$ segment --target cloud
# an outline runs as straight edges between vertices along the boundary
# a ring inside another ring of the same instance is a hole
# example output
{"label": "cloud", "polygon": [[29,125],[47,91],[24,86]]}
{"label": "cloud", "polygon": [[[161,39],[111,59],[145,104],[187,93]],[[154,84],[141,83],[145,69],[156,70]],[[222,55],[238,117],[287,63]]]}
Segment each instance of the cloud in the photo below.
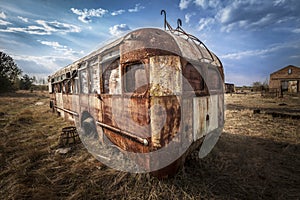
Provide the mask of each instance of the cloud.
{"label": "cloud", "polygon": [[[59,59],[62,59],[62,57],[50,56],[39,56],[19,55],[13,55],[14,59],[18,65],[22,70],[25,73],[29,73],[44,74],[48,74],[48,75],[56,70],[57,70],[63,66],[65,65],[61,65],[57,63],[58,58]],[[72,61],[69,59],[64,59],[68,61],[66,62],[69,63]]]}
{"label": "cloud", "polygon": [[51,74],[65,66],[66,66],[71,63],[78,59],[82,55],[75,57],[74,55],[72,56],[68,56],[61,54],[60,55],[46,56],[40,56],[20,55],[13,55],[13,57],[16,62],[23,72],[27,74],[33,74],[38,76],[42,76],[46,77]]}
{"label": "cloud", "polygon": [[75,51],[71,48],[69,48],[66,46],[62,45],[55,41],[48,41],[36,40],[39,42],[44,45],[49,46],[56,50],[60,55],[64,55],[65,57],[73,60],[77,59],[78,56],[83,54],[83,51],[79,52],[79,53]]}
{"label": "cloud", "polygon": [[128,12],[138,12],[146,7],[139,5],[141,4],[136,4],[134,8],[130,9],[128,9]]}
{"label": "cloud", "polygon": [[299,42],[295,41],[291,43],[281,43],[275,44],[271,46],[268,48],[262,49],[250,50],[233,53],[228,54],[224,55],[221,55],[220,58],[225,59],[237,60],[242,59],[246,57],[261,56],[261,57],[265,56],[269,56],[270,54],[280,50],[282,49],[291,48],[299,48]]}
{"label": "cloud", "polygon": [[13,23],[7,22],[9,21],[1,20],[0,18],[0,25],[5,25],[3,26],[8,25]]}
{"label": "cloud", "polygon": [[109,31],[111,35],[118,36],[122,35],[124,32],[131,30],[128,26],[129,25],[124,24],[120,24],[118,25],[114,25],[114,26],[109,28]]}
{"label": "cloud", "polygon": [[5,29],[0,29],[0,32],[21,32],[36,35],[50,35],[54,33],[60,33],[65,34],[71,32],[79,32],[82,30],[77,26],[73,25],[56,21],[52,21],[36,20],[35,23],[37,24],[24,27],[9,27]]}
{"label": "cloud", "polygon": [[191,2],[191,0],[181,0],[179,4],[179,8],[182,10],[187,8]]}
{"label": "cloud", "polygon": [[217,0],[196,0],[194,1],[195,5],[202,7],[204,9],[211,8],[215,8],[219,6],[220,2]]}
{"label": "cloud", "polygon": [[71,10],[74,14],[78,15],[78,18],[81,22],[86,23],[92,22],[91,18],[93,17],[97,17],[99,18],[103,17],[107,12],[108,14],[108,10],[102,9],[103,8],[93,9],[87,9],[85,8],[82,10],[74,8],[71,8]]}
{"label": "cloud", "polygon": [[215,23],[215,19],[213,18],[201,18],[199,21],[199,25],[198,30],[201,31],[207,27],[208,27],[212,24]]}
{"label": "cloud", "polygon": [[291,31],[294,33],[300,33],[300,28],[296,28]]}
{"label": "cloud", "polygon": [[274,7],[275,6],[281,5],[285,3],[285,0],[275,0],[273,3]]}
{"label": "cloud", "polygon": [[118,10],[111,13],[112,16],[115,16],[123,14],[125,11],[126,10],[121,10],[123,9],[119,10]]}
{"label": "cloud", "polygon": [[185,16],[185,23],[187,23],[188,24],[190,20],[191,17],[195,15],[195,13],[187,13]]}
{"label": "cloud", "polygon": [[7,18],[4,12],[0,12],[0,18],[5,19]]}
{"label": "cloud", "polygon": [[28,18],[23,18],[25,17],[18,16],[18,19],[22,20],[22,21],[27,23],[29,21]]}
{"label": "cloud", "polygon": [[4,12],[0,12],[0,18],[3,18],[1,19],[0,20],[0,25],[4,25],[3,26],[11,24],[11,23],[5,20],[2,20],[7,18],[7,17],[5,13]]}
{"label": "cloud", "polygon": [[234,29],[256,30],[267,27],[274,27],[279,24],[288,26],[292,21],[296,22],[300,18],[300,14],[296,8],[300,6],[300,2],[296,0],[291,0],[288,2],[284,0],[268,1],[257,1],[249,0],[239,1],[235,0],[233,3],[229,4],[222,8],[219,8],[216,14],[216,18],[222,26],[221,30],[225,32],[230,32]]}

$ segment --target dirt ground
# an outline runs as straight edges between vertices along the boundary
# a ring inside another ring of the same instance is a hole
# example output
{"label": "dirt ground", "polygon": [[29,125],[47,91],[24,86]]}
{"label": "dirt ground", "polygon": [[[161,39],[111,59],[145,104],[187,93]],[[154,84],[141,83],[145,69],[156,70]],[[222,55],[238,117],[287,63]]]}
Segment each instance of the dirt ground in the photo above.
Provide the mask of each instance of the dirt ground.
{"label": "dirt ground", "polygon": [[[117,171],[104,166],[88,153],[82,144],[74,145],[68,154],[56,154],[62,127],[71,125],[53,114],[49,108],[47,93],[36,92],[32,93],[19,92],[15,94],[0,95],[0,199],[300,199],[300,119],[296,117],[300,112],[300,97],[264,98],[257,94],[240,94],[226,95],[226,121],[224,130],[217,144],[209,155],[203,159],[199,159],[196,152],[189,156],[183,168],[175,177],[164,180],[160,180],[147,174],[133,174]],[[286,113],[286,115],[272,115],[273,110],[277,113]]]}

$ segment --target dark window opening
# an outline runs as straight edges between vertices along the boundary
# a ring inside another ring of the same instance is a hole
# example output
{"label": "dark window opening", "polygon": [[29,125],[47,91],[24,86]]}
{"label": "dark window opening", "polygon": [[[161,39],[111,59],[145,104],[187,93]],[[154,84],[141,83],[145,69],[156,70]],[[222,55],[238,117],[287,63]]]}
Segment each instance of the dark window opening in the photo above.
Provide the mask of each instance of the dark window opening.
{"label": "dark window opening", "polygon": [[186,80],[183,83],[183,87],[184,91],[197,91],[204,90],[204,81],[200,73],[199,72],[192,64],[188,63],[184,68],[183,71],[183,75]]}
{"label": "dark window opening", "polygon": [[73,90],[72,92],[72,84],[71,80],[67,80],[65,84],[66,92],[68,94],[72,94]]}
{"label": "dark window opening", "polygon": [[126,66],[125,73],[125,91],[128,92],[135,92],[142,93],[146,91],[148,87],[148,82],[145,68],[144,64],[140,63],[137,63],[132,65]]}

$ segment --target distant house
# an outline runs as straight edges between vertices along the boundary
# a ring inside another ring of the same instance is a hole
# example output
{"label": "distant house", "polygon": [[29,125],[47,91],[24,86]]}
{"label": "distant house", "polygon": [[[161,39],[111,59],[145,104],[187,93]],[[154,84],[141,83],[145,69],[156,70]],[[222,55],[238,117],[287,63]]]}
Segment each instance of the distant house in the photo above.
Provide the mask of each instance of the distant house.
{"label": "distant house", "polygon": [[286,91],[290,93],[296,93],[300,92],[300,68],[292,65],[289,65],[281,69],[270,74],[269,86],[270,90],[275,90],[275,89],[280,92],[284,92]]}
{"label": "distant house", "polygon": [[235,92],[235,88],[234,84],[230,83],[225,83],[225,93],[234,93]]}

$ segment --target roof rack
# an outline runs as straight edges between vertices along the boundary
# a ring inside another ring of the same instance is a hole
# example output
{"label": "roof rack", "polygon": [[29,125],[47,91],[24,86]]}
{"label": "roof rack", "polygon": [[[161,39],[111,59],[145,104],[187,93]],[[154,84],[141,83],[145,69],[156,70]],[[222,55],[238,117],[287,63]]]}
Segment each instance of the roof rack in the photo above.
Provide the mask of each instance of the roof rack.
{"label": "roof rack", "polygon": [[[177,28],[175,29],[170,25],[166,19],[166,12],[165,10],[161,10],[161,15],[165,14],[164,15],[164,29],[169,31],[173,34],[174,34],[191,41],[195,44],[199,51],[200,53],[201,51],[200,49],[202,45],[205,49],[206,49],[210,56],[213,62],[216,61],[213,55],[212,54],[203,42],[193,35],[190,34],[186,32],[181,28],[182,24],[182,23],[181,19],[178,19],[177,22]],[[218,57],[215,56],[218,62],[221,63]]]}

